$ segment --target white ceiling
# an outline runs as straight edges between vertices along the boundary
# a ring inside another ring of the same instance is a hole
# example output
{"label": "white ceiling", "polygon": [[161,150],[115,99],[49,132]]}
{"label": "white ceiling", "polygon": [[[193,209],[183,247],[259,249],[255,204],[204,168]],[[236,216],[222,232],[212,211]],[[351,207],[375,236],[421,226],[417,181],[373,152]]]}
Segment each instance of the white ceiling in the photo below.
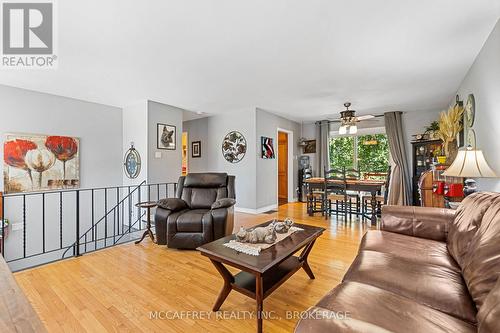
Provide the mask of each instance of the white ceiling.
{"label": "white ceiling", "polygon": [[448,104],[500,15],[500,0],[256,0],[159,0],[155,1],[109,0],[76,1],[58,1],[58,52],[59,66],[57,70],[0,70],[0,83],[45,92],[122,107],[139,99],[149,99],[194,111],[216,114],[259,107],[300,120],[316,120],[341,111],[343,102],[350,100],[359,114],[394,110],[413,111],[443,108]]}

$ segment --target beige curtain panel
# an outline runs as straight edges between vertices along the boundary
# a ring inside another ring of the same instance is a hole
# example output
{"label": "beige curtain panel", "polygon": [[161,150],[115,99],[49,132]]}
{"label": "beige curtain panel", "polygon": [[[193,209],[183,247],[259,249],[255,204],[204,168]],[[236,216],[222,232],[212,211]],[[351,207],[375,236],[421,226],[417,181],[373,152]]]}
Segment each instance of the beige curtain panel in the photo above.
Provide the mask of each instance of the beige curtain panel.
{"label": "beige curtain panel", "polygon": [[391,155],[394,164],[392,169],[391,178],[389,186],[388,203],[390,205],[412,205],[411,190],[411,183],[410,174],[405,145],[405,141],[403,133],[402,120],[402,112],[389,112],[384,114],[386,131]]}
{"label": "beige curtain panel", "polygon": [[321,121],[323,122],[316,123],[316,127],[317,159],[315,171],[317,177],[323,177],[325,169],[330,169],[329,156],[329,133],[330,127],[328,121]]}

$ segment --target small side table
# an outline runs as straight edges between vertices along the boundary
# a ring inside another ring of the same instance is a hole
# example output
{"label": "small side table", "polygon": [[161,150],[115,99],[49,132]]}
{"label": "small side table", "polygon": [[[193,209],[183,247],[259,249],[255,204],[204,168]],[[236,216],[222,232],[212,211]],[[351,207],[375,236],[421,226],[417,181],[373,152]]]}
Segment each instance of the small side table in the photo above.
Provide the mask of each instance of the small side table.
{"label": "small side table", "polygon": [[155,208],[157,205],[157,203],[148,201],[149,202],[140,202],[134,205],[137,207],[147,209],[147,226],[145,231],[140,240],[136,241],[135,244],[138,244],[143,241],[143,240],[148,234],[150,237],[154,244],[155,242],[154,236],[151,230],[151,225],[150,214],[151,208]]}

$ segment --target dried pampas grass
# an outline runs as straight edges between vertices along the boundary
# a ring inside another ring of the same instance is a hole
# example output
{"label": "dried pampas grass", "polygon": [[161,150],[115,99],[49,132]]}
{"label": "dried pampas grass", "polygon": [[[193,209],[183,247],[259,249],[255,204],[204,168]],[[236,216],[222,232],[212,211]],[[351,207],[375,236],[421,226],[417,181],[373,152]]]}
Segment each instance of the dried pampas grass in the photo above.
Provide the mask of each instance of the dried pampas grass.
{"label": "dried pampas grass", "polygon": [[450,143],[454,141],[462,129],[462,125],[460,121],[462,118],[464,110],[462,106],[456,105],[449,108],[447,112],[445,111],[441,112],[439,120],[439,131],[437,132],[438,136],[443,142],[446,157],[449,156],[449,147]]}

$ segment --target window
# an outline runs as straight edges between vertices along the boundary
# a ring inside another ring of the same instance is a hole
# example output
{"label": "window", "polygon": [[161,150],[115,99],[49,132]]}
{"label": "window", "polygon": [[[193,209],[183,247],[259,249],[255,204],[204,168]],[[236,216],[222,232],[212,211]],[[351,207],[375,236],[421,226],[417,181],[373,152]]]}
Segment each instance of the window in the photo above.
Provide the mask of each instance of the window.
{"label": "window", "polygon": [[359,169],[361,173],[372,172],[387,172],[389,164],[389,153],[388,142],[386,134],[369,134],[367,135],[353,136],[331,137],[329,142],[330,156],[330,164],[331,168],[339,169],[343,167]]}

